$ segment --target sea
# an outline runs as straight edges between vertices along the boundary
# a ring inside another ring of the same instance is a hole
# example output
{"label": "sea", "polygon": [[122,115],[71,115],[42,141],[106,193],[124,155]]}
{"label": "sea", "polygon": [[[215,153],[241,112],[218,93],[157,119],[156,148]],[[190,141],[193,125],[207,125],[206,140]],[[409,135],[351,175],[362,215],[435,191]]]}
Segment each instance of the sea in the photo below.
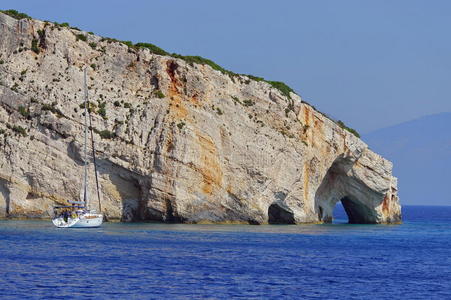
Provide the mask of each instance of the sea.
{"label": "sea", "polygon": [[99,229],[57,229],[48,221],[24,220],[0,220],[0,299],[255,299],[451,299],[451,207],[403,206],[403,225],[348,225],[345,213],[338,208],[333,225],[199,225],[144,223],[106,223]]}

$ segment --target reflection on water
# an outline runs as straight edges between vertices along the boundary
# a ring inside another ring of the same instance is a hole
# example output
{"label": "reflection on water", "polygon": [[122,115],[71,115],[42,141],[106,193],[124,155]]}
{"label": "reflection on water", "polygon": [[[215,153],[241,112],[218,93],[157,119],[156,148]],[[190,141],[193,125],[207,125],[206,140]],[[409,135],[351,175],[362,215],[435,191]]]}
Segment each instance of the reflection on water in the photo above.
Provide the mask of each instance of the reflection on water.
{"label": "reflection on water", "polygon": [[289,225],[257,225],[227,224],[175,224],[153,223],[119,223],[117,222],[105,223],[99,228],[92,228],[88,229],[80,228],[71,228],[67,229],[54,227],[50,221],[40,220],[0,220],[0,225],[3,230],[8,230],[13,235],[14,229],[19,230],[43,231],[58,235],[65,235],[69,232],[71,235],[84,234],[88,233],[91,234],[98,233],[110,235],[146,235],[150,232],[160,231],[163,232],[193,232],[206,233],[210,232],[249,233],[294,234],[319,235],[324,234],[344,232],[350,233],[355,232],[362,232],[386,230],[389,225],[384,225],[348,224],[346,220],[340,219],[332,224],[311,224]]}

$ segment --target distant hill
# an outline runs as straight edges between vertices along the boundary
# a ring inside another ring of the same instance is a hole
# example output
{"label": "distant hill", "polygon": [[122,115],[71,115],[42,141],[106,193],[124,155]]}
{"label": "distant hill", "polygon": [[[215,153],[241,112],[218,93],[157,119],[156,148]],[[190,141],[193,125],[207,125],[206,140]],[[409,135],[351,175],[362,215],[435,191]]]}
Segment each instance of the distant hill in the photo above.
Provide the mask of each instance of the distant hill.
{"label": "distant hill", "polygon": [[394,174],[399,180],[398,184],[401,203],[408,204],[441,205],[451,205],[451,113],[441,113],[422,117],[418,119],[375,131],[363,136],[363,140],[369,144],[370,148],[394,163]]}

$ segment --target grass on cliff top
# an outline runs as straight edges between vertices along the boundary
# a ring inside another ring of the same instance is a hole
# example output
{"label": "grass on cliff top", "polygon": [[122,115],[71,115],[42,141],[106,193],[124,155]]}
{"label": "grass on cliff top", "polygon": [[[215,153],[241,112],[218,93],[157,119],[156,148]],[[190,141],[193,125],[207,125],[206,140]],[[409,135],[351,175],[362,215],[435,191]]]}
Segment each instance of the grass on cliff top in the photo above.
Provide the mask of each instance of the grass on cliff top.
{"label": "grass on cliff top", "polygon": [[223,68],[211,60],[204,58],[200,56],[184,56],[174,53],[170,55],[170,56],[184,60],[191,65],[195,63],[203,65],[208,65],[215,70],[219,71],[224,74],[228,75],[231,77],[246,76],[251,79],[255,81],[262,81],[270,84],[273,88],[277,89],[285,96],[289,99],[291,99],[290,92],[295,93],[294,90],[284,83],[279,81],[270,81],[263,78],[245,74],[238,74]]}
{"label": "grass on cliff top", "polygon": [[253,80],[257,81],[261,81],[265,82],[269,84],[274,88],[278,89],[283,95],[290,99],[291,99],[290,93],[295,93],[294,90],[284,83],[279,81],[270,81],[263,78],[245,74],[238,74],[224,68],[217,64],[213,61],[209,59],[199,56],[186,56],[175,53],[170,53],[155,45],[150,43],[142,43],[142,42],[134,44],[129,41],[122,41],[111,39],[110,40],[123,43],[129,47],[136,49],[143,48],[147,49],[152,53],[157,55],[168,56],[184,60],[191,65],[195,64],[208,65],[213,69],[219,71],[224,74],[228,75],[232,77],[239,76],[246,76]]}
{"label": "grass on cliff top", "polygon": [[1,12],[10,16],[11,17],[16,18],[14,19],[20,20],[25,18],[27,19],[31,19],[31,17],[24,13],[19,12],[16,10],[11,9],[7,10],[0,10],[0,12]]}
{"label": "grass on cliff top", "polygon": [[[258,82],[265,82],[281,92],[285,97],[291,100],[291,96],[290,93],[295,93],[295,91],[283,82],[266,80],[264,78],[246,74],[241,74],[235,73],[222,67],[211,60],[200,56],[186,56],[174,53],[170,53],[155,45],[150,43],[141,42],[134,44],[130,41],[123,41],[112,38],[103,37],[100,41],[106,41],[109,43],[116,42],[121,43],[135,50],[142,49],[147,49],[152,53],[157,55],[168,56],[184,60],[191,65],[196,64],[207,65],[211,67],[211,68],[229,76],[232,78],[242,76],[246,76],[251,80]],[[24,13],[21,13],[16,10],[9,9],[11,10],[0,10],[0,12],[4,13],[18,20],[26,18],[31,20],[31,17]],[[335,122],[342,128],[350,132],[360,138],[359,134],[355,129],[348,127],[340,120],[336,121],[328,116],[323,114],[328,118]],[[61,23],[61,24],[54,22],[55,25],[62,27],[66,27],[79,30],[78,28],[72,27],[67,23]],[[77,35],[77,40],[87,41],[87,37],[82,34]],[[95,43],[90,43],[91,47],[95,48]],[[312,107],[320,113],[322,113],[313,106]]]}
{"label": "grass on cliff top", "polygon": [[344,129],[353,134],[357,137],[360,138],[360,134],[354,129],[346,126],[343,121],[339,120],[336,123],[343,129]]}
{"label": "grass on cliff top", "polygon": [[[295,93],[294,90],[284,83],[279,81],[270,81],[263,78],[245,74],[237,74],[222,67],[211,60],[200,56],[186,56],[174,53],[170,53],[155,45],[150,43],[146,43],[142,42],[134,44],[130,41],[123,41],[112,38],[102,38],[102,41],[115,42],[119,42],[124,44],[130,48],[137,49],[148,49],[152,53],[157,55],[168,56],[184,60],[191,65],[196,64],[207,65],[216,70],[231,77],[246,76],[251,79],[257,81],[262,81],[270,84],[273,88],[277,89],[285,96],[289,99],[291,99],[290,92]],[[14,18],[19,19],[27,18],[32,19],[27,15],[16,10],[7,10],[1,11],[2,12],[9,15]],[[55,25],[62,27],[68,27],[79,30],[78,28],[73,28],[67,23],[61,23],[61,24],[54,22]],[[86,36],[79,34],[76,36],[78,40],[88,41],[87,40]]]}
{"label": "grass on cliff top", "polygon": [[109,43],[116,42],[121,43],[131,48],[136,50],[141,49],[148,49],[152,53],[157,55],[168,56],[184,60],[191,65],[195,64],[208,65],[213,69],[218,71],[231,77],[246,76],[252,80],[265,82],[269,84],[274,88],[277,89],[285,96],[289,99],[291,99],[290,93],[295,93],[294,90],[284,83],[279,81],[270,81],[263,78],[245,74],[238,74],[224,68],[217,64],[211,60],[200,56],[186,56],[175,53],[170,53],[159,47],[155,45],[150,43],[146,43],[142,42],[134,44],[130,41],[123,41],[112,38],[102,38],[101,41],[106,41]]}
{"label": "grass on cliff top", "polygon": [[138,43],[133,46],[140,48],[145,48],[149,50],[152,53],[159,55],[170,55],[169,53],[157,46],[153,44],[149,43]]}

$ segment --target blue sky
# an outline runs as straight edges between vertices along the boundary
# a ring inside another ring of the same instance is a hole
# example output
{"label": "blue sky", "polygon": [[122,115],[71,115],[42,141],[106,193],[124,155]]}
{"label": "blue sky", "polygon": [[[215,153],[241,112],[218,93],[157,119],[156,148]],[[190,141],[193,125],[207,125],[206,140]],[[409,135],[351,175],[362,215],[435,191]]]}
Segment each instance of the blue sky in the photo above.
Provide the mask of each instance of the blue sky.
{"label": "blue sky", "polygon": [[38,19],[65,22],[100,35],[136,42],[151,42],[168,51],[188,55],[201,55],[232,71],[260,76],[272,80],[284,81],[294,89],[306,100],[333,117],[364,133],[429,114],[451,111],[451,36],[449,32],[451,25],[451,1],[425,1],[407,0],[387,1],[335,0],[301,1],[232,0],[224,1],[198,0],[193,1],[175,0],[140,1],[67,1],[47,0],[33,1],[1,0],[0,9],[16,9]]}

